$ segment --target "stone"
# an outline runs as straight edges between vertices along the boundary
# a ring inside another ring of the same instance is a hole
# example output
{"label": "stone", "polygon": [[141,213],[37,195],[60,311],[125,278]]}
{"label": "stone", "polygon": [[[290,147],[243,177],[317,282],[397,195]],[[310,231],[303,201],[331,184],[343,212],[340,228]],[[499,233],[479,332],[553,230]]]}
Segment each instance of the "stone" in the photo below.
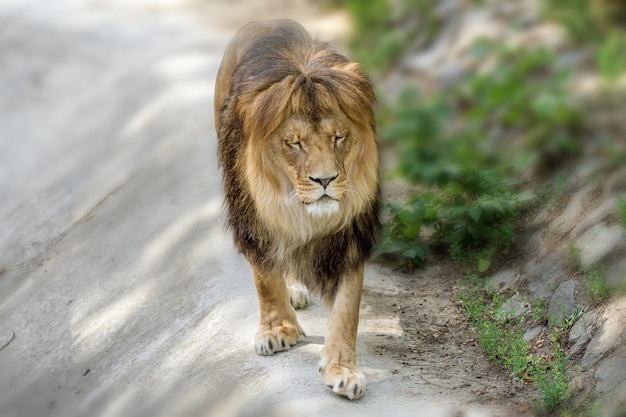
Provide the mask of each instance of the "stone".
{"label": "stone", "polygon": [[605,169],[606,163],[604,160],[599,159],[584,159],[577,167],[568,177],[568,183],[572,185],[577,186],[582,185],[583,182],[587,182],[595,173]]}
{"label": "stone", "polygon": [[570,199],[566,207],[559,216],[552,221],[549,226],[549,230],[564,234],[567,233],[579,224],[584,201],[588,200],[590,194],[594,191],[595,187],[591,186],[587,186],[573,195]]}
{"label": "stone", "polygon": [[615,195],[626,194],[626,167],[622,167],[622,168],[612,173],[606,181],[603,190],[603,194],[607,196],[611,196]]}
{"label": "stone", "polygon": [[609,289],[616,290],[626,290],[626,258],[622,259],[622,260],[608,268],[606,274],[606,282]]}
{"label": "stone", "polygon": [[528,258],[542,259],[547,255],[549,248],[546,237],[545,226],[536,231],[528,231],[520,230],[520,234],[518,239],[521,245],[521,250],[525,253]]}
{"label": "stone", "polygon": [[626,237],[623,229],[621,225],[606,226],[602,222],[587,229],[575,242],[575,246],[580,252],[580,258],[583,266],[588,266],[600,262],[619,249],[626,247]]}
{"label": "stone", "polygon": [[626,383],[626,349],[623,349],[622,355],[616,355],[603,361],[598,367],[595,374],[595,377],[597,381],[596,386],[596,393],[603,394],[609,393],[613,391],[621,384]]}
{"label": "stone", "polygon": [[548,321],[550,326],[557,327],[563,327],[566,322],[574,315],[579,308],[576,302],[575,294],[580,284],[574,280],[569,280],[560,284],[551,298],[548,308]]}
{"label": "stone", "polygon": [[513,271],[509,270],[500,270],[493,275],[488,281],[487,285],[499,292],[504,292],[511,289],[515,288],[516,285],[519,279],[519,274]]}
{"label": "stone", "polygon": [[549,220],[550,216],[550,208],[548,207],[544,207],[535,217],[531,223],[534,226],[540,226],[542,225]]}
{"label": "stone", "polygon": [[574,324],[570,330],[569,335],[569,341],[570,343],[569,352],[571,356],[581,351],[584,346],[591,340],[597,317],[598,310],[592,310],[583,314]]}
{"label": "stone", "polygon": [[523,269],[525,273],[521,278],[521,280],[528,283],[528,291],[532,299],[539,299],[548,303],[556,286],[556,282],[562,278],[565,273],[565,265],[559,257],[552,256],[539,263],[532,260],[526,264]]}
{"label": "stone", "polygon": [[526,343],[530,343],[534,340],[535,340],[544,332],[545,328],[544,326],[537,326],[529,330],[524,333],[523,338]]}
{"label": "stone", "polygon": [[623,345],[626,340],[626,295],[610,303],[606,308],[600,320],[602,324],[600,329],[592,339],[586,349],[583,357],[581,361],[581,367],[584,371],[594,366],[602,359],[607,356],[616,348]]}
{"label": "stone", "polygon": [[584,381],[582,377],[580,376],[576,376],[571,380],[569,384],[569,388],[572,393],[578,393],[583,391],[584,389]]}
{"label": "stone", "polygon": [[518,318],[524,314],[527,310],[527,306],[523,299],[517,293],[509,299],[503,303],[500,309],[497,314],[500,318],[506,320],[510,320]]}
{"label": "stone", "polygon": [[546,23],[544,24],[535,26],[519,33],[510,41],[512,47],[519,48],[535,48],[539,46],[553,50],[557,50],[563,46],[567,37],[563,27],[561,25]]}
{"label": "stone", "polygon": [[613,197],[606,200],[586,215],[570,233],[570,239],[574,240],[578,238],[589,228],[600,223],[609,216],[617,213],[617,201],[615,197]]}
{"label": "stone", "polygon": [[536,279],[529,284],[528,289],[530,295],[532,299],[536,299],[547,303],[551,298],[554,292],[554,280],[545,281],[540,279]]}

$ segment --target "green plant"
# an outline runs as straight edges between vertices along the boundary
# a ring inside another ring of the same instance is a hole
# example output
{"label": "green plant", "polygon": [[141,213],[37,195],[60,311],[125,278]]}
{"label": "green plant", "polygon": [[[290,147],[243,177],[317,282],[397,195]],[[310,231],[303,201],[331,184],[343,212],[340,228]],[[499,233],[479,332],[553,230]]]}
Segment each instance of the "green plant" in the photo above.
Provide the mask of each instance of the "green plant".
{"label": "green plant", "polygon": [[597,42],[605,37],[607,33],[620,28],[621,23],[626,19],[626,4],[620,1],[602,0],[544,0],[544,13],[547,18],[558,22],[565,26],[568,31],[575,41],[582,43]]}
{"label": "green plant", "polygon": [[555,54],[545,48],[527,49],[510,49],[489,41],[481,41],[476,46],[479,55],[489,54],[497,59],[495,66],[490,72],[477,75],[469,79],[461,89],[459,105],[464,108],[465,117],[484,128],[483,132],[488,132],[490,128],[497,127],[498,136],[506,138],[516,144],[515,155],[507,154],[514,168],[522,170],[538,158],[564,154],[574,154],[580,152],[580,144],[574,133],[580,128],[581,114],[566,93],[566,84],[569,76],[567,72],[555,69]]}
{"label": "green plant", "polygon": [[541,323],[545,323],[547,320],[547,305],[546,301],[540,298],[536,298],[533,302],[532,309],[532,316],[535,321]]}
{"label": "green plant", "polygon": [[523,326],[518,322],[508,320],[497,313],[502,306],[502,297],[497,293],[485,289],[482,281],[477,275],[471,275],[465,278],[464,284],[459,294],[459,298],[476,332],[479,345],[484,353],[489,359],[499,363],[507,370],[512,377],[523,379],[534,382],[538,395],[541,399],[541,408],[548,412],[552,411],[560,404],[570,397],[566,365],[568,359],[561,347],[561,338],[565,333],[565,329],[554,329],[550,338],[551,348],[550,356],[537,356],[533,353],[533,349],[523,340]]}
{"label": "green plant", "polygon": [[601,75],[610,82],[616,81],[626,73],[626,55],[622,52],[626,50],[626,37],[621,31],[613,30],[606,37],[598,47],[596,51],[596,64]]}
{"label": "green plant", "polygon": [[[388,206],[390,218],[377,254],[395,258],[401,264],[410,268],[423,265],[432,246],[444,247],[456,259],[474,265],[478,271],[485,272],[490,268],[493,256],[508,251],[515,239],[515,222],[521,212],[534,198],[533,194],[522,189],[517,176],[529,165],[562,154],[570,154],[579,150],[575,132],[580,126],[580,112],[567,99],[564,73],[550,70],[555,57],[546,50],[511,50],[486,42],[480,42],[475,52],[494,56],[498,63],[490,74],[477,74],[456,90],[427,98],[412,90],[405,91],[395,106],[385,108],[378,114],[382,140],[394,143],[398,156],[396,174],[421,190],[404,203]],[[487,134],[494,130],[500,132],[507,140]]]}
{"label": "green plant", "polygon": [[573,242],[569,242],[567,249],[567,265],[572,269],[577,270],[581,268],[582,266],[580,250],[577,248]]}
{"label": "green plant", "polygon": [[571,392],[569,389],[569,380],[566,373],[566,367],[567,357],[558,344],[553,351],[553,356],[551,360],[540,358],[536,361],[529,375],[537,386],[538,391],[541,398],[544,410],[549,413],[566,400],[570,398]]}
{"label": "green plant", "polygon": [[596,67],[605,80],[612,82],[618,80],[626,71],[626,56],[623,52],[626,47],[626,34],[623,30],[622,24],[626,16],[626,2],[607,0],[544,0],[544,13],[548,19],[557,21],[564,26],[577,45],[590,45],[595,58]]}
{"label": "green plant", "polygon": [[594,264],[583,268],[582,272],[588,295],[594,302],[599,303],[606,300],[609,296],[609,290],[606,281],[604,270],[600,265]]}

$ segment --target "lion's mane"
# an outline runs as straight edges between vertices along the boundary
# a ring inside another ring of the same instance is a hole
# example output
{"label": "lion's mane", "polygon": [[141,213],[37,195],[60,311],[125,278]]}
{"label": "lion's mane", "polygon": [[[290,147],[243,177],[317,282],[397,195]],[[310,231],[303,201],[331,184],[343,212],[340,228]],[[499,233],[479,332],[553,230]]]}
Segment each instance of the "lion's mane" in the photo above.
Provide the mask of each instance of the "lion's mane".
{"label": "lion's mane", "polygon": [[[341,275],[359,266],[370,255],[380,226],[378,213],[379,205],[378,151],[375,136],[375,122],[372,108],[375,97],[370,81],[357,65],[338,53],[327,44],[314,40],[298,23],[283,23],[243,42],[232,62],[226,62],[220,70],[226,72],[223,83],[217,86],[215,99],[219,162],[223,172],[223,183],[228,216],[228,227],[232,230],[236,248],[261,270],[289,273],[327,300],[333,299]],[[340,211],[330,219],[319,219],[306,214],[302,209],[285,203],[284,179],[268,144],[272,135],[289,115],[303,115],[315,125],[325,113],[342,111],[355,127],[358,144],[346,166],[349,190],[342,199]]]}

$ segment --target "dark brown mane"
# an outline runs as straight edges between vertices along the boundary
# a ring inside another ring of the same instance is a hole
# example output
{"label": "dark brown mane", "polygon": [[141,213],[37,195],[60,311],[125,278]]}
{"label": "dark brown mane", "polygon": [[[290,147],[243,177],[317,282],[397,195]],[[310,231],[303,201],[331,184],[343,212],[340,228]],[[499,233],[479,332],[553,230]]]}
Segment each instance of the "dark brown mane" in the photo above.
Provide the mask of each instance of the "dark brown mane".
{"label": "dark brown mane", "polygon": [[363,128],[372,128],[374,124],[374,116],[371,109],[375,96],[368,78],[357,66],[331,48],[329,44],[313,40],[305,31],[284,33],[285,29],[278,29],[274,34],[256,40],[243,55],[233,74],[231,97],[238,97],[237,110],[244,122],[244,130],[266,136],[276,129],[284,120],[287,115],[299,114],[316,123],[323,114],[340,109],[357,125]]}

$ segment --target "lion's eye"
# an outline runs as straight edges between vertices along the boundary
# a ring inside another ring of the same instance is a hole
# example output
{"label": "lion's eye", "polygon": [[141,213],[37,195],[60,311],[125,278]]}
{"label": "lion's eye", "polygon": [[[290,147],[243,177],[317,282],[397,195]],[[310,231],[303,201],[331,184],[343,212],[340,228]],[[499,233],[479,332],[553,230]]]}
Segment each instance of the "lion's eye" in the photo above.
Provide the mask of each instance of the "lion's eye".
{"label": "lion's eye", "polygon": [[337,135],[334,137],[334,141],[335,145],[339,145],[342,144],[345,140],[347,136],[348,135]]}
{"label": "lion's eye", "polygon": [[301,142],[297,141],[290,141],[286,142],[288,146],[289,146],[295,149],[302,150],[302,147]]}

